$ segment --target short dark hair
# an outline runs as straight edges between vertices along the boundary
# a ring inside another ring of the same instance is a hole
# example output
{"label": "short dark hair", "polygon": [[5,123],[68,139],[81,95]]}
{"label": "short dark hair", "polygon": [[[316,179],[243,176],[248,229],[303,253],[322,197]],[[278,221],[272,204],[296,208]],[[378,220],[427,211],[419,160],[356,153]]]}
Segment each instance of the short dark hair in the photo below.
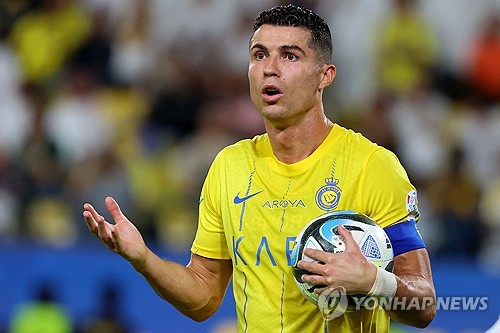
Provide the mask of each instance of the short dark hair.
{"label": "short dark hair", "polygon": [[256,17],[253,28],[252,36],[262,25],[267,24],[276,26],[293,27],[302,27],[308,29],[311,33],[311,41],[309,46],[317,51],[319,55],[319,60],[324,64],[328,64],[332,63],[332,54],[333,50],[331,33],[328,24],[316,13],[309,9],[290,4],[286,5],[277,6],[262,12]]}

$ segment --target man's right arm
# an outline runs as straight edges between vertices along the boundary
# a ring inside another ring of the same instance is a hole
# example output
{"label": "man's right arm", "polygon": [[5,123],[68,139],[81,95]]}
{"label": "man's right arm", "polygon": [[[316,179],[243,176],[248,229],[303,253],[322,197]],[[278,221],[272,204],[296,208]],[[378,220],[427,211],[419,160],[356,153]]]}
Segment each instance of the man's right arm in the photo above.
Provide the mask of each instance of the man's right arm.
{"label": "man's right arm", "polygon": [[147,259],[143,263],[137,264],[133,264],[134,268],[144,277],[160,297],[166,300],[176,308],[183,314],[196,321],[204,321],[214,314],[220,306],[223,299],[232,274],[232,265],[231,260],[206,258],[195,254],[191,254],[191,259],[187,267],[174,262],[167,261],[160,258],[152,252],[148,251]]}
{"label": "man's right arm", "polygon": [[192,253],[190,263],[186,266],[161,259],[147,247],[140,233],[121,211],[114,198],[109,197],[105,200],[107,208],[114,220],[114,224],[108,222],[89,204],[85,204],[83,215],[89,230],[99,238],[107,248],[125,258],[148,282],[157,293],[161,297],[170,303],[185,315],[197,321],[203,321],[210,317],[219,308],[224,296],[232,274],[232,264],[230,259],[209,259]]}

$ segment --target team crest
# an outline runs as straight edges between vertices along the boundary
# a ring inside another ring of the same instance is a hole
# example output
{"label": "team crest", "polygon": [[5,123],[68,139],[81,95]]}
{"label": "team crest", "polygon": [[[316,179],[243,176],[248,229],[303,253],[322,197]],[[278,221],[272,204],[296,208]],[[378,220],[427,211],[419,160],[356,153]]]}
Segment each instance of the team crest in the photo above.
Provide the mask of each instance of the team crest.
{"label": "team crest", "polygon": [[319,189],[316,194],[316,202],[319,208],[326,211],[330,211],[335,209],[338,205],[341,195],[341,190],[337,185],[339,180],[332,178],[325,179],[326,184]]}

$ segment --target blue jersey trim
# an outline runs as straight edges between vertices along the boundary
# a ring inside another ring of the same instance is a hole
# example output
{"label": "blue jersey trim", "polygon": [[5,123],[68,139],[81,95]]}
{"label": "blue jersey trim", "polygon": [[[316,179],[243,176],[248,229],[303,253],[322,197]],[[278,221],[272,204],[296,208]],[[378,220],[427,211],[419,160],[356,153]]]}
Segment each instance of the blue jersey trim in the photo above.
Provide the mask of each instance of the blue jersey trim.
{"label": "blue jersey trim", "polygon": [[391,226],[384,228],[384,229],[390,240],[393,248],[394,256],[408,252],[417,249],[421,248],[425,248],[424,242],[416,226],[416,220],[411,220],[409,221],[401,222]]}

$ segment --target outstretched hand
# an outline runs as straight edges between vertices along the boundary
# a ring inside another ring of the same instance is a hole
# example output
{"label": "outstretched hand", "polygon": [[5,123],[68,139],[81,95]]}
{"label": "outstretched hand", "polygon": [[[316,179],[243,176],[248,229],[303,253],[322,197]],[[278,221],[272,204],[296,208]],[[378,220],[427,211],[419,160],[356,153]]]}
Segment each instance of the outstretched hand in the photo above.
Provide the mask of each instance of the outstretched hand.
{"label": "outstretched hand", "polygon": [[[341,287],[345,288],[348,294],[365,293],[369,292],[375,280],[377,268],[366,259],[352,235],[350,231],[339,225],[338,230],[339,234],[345,242],[346,250],[342,253],[330,253],[309,248],[305,249],[304,254],[318,262],[311,262],[302,260],[298,262],[298,267],[312,273],[302,275],[302,281],[317,285],[322,285],[328,288],[334,288]],[[320,294],[325,288],[315,290]]]}
{"label": "outstretched hand", "polygon": [[112,251],[120,255],[133,264],[140,264],[146,260],[148,249],[139,231],[128,219],[121,211],[117,202],[111,197],[106,197],[105,202],[106,206],[112,217],[115,223],[113,224],[106,221],[103,216],[98,213],[92,205],[88,203],[84,204],[84,208],[83,215],[86,223],[90,231],[95,235]]}

